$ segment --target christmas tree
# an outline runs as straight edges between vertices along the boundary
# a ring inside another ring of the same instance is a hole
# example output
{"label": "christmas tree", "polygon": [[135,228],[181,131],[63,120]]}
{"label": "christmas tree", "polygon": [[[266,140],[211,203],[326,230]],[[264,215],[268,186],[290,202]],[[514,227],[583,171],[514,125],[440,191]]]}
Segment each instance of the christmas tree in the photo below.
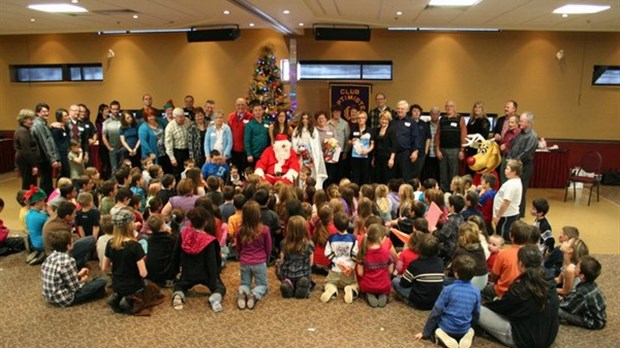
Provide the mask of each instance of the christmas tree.
{"label": "christmas tree", "polygon": [[283,92],[283,84],[280,75],[280,70],[277,64],[273,46],[267,45],[261,48],[260,52],[253,75],[249,90],[249,104],[258,103],[262,104],[266,110],[266,116],[272,121],[278,111],[287,109],[288,101],[287,95]]}

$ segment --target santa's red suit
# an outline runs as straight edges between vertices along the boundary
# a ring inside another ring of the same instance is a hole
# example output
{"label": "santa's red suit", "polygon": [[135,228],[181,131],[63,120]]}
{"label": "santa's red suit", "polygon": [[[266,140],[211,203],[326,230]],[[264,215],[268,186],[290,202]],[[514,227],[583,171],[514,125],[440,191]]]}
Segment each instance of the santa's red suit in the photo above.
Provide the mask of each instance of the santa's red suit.
{"label": "santa's red suit", "polygon": [[256,164],[255,173],[272,184],[281,181],[287,184],[292,184],[297,177],[300,170],[299,160],[295,152],[291,147],[291,143],[285,135],[279,133],[273,145],[265,149],[265,150]]}

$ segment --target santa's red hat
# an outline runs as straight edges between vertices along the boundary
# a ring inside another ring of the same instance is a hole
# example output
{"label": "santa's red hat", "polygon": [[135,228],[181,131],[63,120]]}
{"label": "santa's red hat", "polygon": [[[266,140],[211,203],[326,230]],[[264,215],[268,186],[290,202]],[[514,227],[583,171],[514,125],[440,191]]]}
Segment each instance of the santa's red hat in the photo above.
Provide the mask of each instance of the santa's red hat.
{"label": "santa's red hat", "polygon": [[283,134],[277,134],[275,138],[275,142],[282,141],[287,141],[289,140],[287,135]]}

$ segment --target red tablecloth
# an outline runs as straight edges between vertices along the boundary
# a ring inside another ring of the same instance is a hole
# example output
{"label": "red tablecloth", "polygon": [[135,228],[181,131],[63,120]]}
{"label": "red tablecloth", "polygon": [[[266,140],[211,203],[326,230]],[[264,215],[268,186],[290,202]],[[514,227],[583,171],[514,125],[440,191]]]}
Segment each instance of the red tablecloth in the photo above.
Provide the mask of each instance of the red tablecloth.
{"label": "red tablecloth", "polygon": [[536,152],[534,158],[534,171],[530,180],[529,187],[532,188],[564,188],[567,182],[569,174],[568,157],[568,150],[556,150],[558,151],[546,152]]}

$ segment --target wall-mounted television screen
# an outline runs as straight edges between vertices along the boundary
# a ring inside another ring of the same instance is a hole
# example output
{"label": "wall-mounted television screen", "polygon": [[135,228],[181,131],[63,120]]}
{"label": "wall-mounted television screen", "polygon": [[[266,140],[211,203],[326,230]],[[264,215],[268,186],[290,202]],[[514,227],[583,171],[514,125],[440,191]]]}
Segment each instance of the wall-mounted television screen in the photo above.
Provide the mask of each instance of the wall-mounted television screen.
{"label": "wall-mounted television screen", "polygon": [[620,66],[594,65],[593,72],[592,85],[597,86],[620,86]]}

